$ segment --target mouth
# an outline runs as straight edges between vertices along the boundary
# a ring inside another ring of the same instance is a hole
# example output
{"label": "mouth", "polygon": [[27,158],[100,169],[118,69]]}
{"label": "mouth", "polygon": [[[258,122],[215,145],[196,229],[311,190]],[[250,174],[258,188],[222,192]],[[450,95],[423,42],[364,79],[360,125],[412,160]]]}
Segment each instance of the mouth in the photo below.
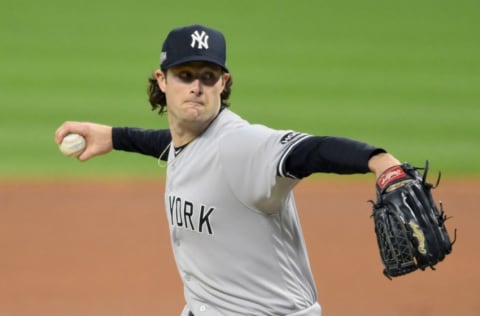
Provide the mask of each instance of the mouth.
{"label": "mouth", "polygon": [[202,106],[205,104],[202,101],[198,100],[186,100],[185,103],[191,105],[198,106]]}

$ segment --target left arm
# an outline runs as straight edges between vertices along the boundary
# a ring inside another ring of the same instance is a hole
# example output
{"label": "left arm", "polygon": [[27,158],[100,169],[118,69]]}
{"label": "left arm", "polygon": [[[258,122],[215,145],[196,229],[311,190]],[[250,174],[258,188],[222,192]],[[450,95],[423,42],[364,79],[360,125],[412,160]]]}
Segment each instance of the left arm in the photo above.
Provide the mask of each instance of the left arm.
{"label": "left arm", "polygon": [[383,149],[372,146],[362,142],[346,138],[327,136],[312,136],[300,142],[288,155],[283,166],[281,166],[281,174],[289,177],[301,179],[317,172],[344,174],[349,174],[373,172],[378,176],[385,170],[394,165],[400,165],[400,163],[395,157],[388,153]]}

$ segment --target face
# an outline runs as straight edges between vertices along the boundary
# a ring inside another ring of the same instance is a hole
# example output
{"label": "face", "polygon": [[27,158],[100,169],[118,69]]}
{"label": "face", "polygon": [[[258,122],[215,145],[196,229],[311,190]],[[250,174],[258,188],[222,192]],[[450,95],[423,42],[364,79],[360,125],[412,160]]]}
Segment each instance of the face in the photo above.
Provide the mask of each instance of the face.
{"label": "face", "polygon": [[220,67],[210,63],[200,62],[191,62],[169,68],[165,73],[157,69],[156,75],[157,81],[161,91],[165,93],[167,105],[167,111],[170,123],[180,124],[186,127],[207,124],[216,116],[220,109],[221,101],[220,93],[221,94],[229,77],[229,73],[224,73]]}

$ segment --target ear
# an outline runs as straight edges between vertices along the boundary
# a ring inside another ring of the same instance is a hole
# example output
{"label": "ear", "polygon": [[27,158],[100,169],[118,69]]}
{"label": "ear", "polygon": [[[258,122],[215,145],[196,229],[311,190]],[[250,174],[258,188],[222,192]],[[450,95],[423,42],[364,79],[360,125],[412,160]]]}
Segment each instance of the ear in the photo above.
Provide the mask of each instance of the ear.
{"label": "ear", "polygon": [[222,82],[225,89],[226,84],[230,78],[230,73],[224,73],[223,76],[223,82]]}
{"label": "ear", "polygon": [[166,73],[163,72],[159,69],[155,71],[155,75],[157,82],[158,85],[161,91],[165,93],[166,87]]}
{"label": "ear", "polygon": [[224,82],[227,82],[230,77],[230,73],[225,73],[224,72],[223,77]]}

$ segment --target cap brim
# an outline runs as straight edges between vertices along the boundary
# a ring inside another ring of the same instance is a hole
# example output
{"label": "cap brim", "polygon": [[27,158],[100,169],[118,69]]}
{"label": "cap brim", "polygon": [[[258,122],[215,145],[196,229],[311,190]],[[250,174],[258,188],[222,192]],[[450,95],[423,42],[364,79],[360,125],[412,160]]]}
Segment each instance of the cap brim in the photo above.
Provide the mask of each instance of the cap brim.
{"label": "cap brim", "polygon": [[206,62],[214,64],[222,68],[225,72],[229,73],[229,72],[228,68],[216,59],[208,56],[196,55],[198,56],[191,56],[181,59],[174,61],[176,62],[168,63],[168,61],[164,62],[161,66],[161,68],[166,69],[186,63],[191,62]]}

